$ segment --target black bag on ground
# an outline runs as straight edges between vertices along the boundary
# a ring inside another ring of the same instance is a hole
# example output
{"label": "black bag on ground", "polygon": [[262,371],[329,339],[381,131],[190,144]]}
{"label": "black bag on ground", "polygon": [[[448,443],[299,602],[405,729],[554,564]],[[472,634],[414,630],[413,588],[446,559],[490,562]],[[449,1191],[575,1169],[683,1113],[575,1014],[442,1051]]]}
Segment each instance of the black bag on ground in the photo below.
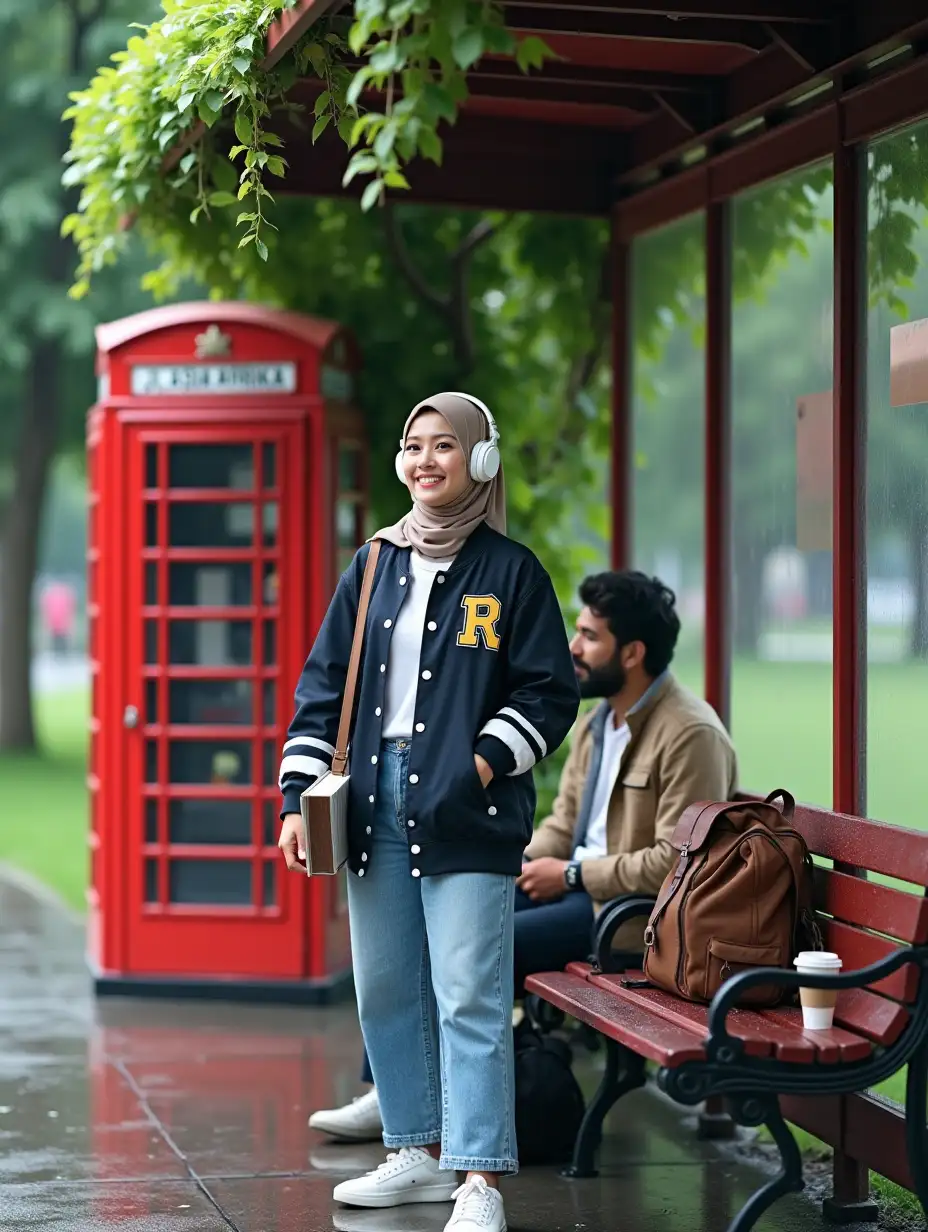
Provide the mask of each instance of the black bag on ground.
{"label": "black bag on ground", "polygon": [[523,1165],[551,1165],[569,1162],[574,1144],[585,1110],[583,1095],[571,1068],[572,1052],[566,1041],[540,1032],[527,1016],[514,1028],[515,1066],[515,1113],[519,1161]]}

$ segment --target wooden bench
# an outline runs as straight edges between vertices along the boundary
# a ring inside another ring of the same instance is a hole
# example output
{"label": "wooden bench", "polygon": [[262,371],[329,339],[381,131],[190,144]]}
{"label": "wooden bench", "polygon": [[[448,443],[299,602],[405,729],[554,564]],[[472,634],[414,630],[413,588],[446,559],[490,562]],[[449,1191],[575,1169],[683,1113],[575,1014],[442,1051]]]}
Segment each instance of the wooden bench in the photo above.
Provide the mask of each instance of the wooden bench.
{"label": "wooden bench", "polygon": [[[695,1106],[722,1096],[733,1119],[742,1126],[766,1126],[780,1151],[783,1171],[754,1194],[730,1225],[729,1232],[746,1232],[779,1196],[803,1189],[802,1161],[787,1118],[836,1148],[836,1193],[824,1206],[825,1217],[839,1224],[877,1218],[867,1185],[868,1167],[915,1191],[928,1220],[928,1133],[925,1120],[928,1074],[928,834],[800,805],[793,820],[814,854],[832,863],[816,869],[815,904],[827,948],[840,953],[845,965],[840,976],[803,977],[803,983],[839,989],[834,1029],[826,1032],[804,1032],[798,1004],[759,1012],[735,1007],[746,987],[775,980],[793,993],[800,983],[795,971],[762,969],[731,977],[708,1008],[651,988],[633,986],[643,976],[630,970],[611,947],[617,929],[631,918],[649,914],[653,899],[626,895],[607,906],[597,920],[592,964],[572,964],[565,970],[528,978],[526,991],[600,1032],[606,1041],[606,1070],[579,1132],[569,1176],[593,1176],[604,1117],[622,1095],[644,1084],[646,1061],[657,1064],[657,1086],[683,1106]],[[906,1112],[864,1093],[908,1064]],[[909,883],[905,890],[871,880],[872,873]]]}

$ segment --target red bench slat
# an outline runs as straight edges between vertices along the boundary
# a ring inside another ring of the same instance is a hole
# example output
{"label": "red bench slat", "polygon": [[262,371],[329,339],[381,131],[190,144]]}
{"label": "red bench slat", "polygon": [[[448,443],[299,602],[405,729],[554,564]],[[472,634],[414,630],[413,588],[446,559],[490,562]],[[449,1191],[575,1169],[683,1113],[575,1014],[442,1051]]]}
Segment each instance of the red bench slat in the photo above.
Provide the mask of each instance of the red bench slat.
{"label": "red bench slat", "polygon": [[870,1040],[844,1029],[840,1025],[830,1030],[804,1031],[802,1021],[802,1012],[799,1007],[783,1006],[765,1010],[761,1014],[763,1020],[776,1026],[800,1033],[814,1044],[819,1054],[817,1060],[823,1063],[834,1063],[856,1061],[867,1058],[873,1051]]}
{"label": "red bench slat", "polygon": [[928,898],[836,871],[817,867],[815,871],[815,905],[819,910],[848,924],[873,929],[906,943],[922,944],[928,941]]}
{"label": "red bench slat", "polygon": [[908,1023],[910,1015],[906,1009],[897,1003],[865,989],[852,989],[839,991],[835,1019],[836,1023],[883,1046],[889,1046],[897,1040]]}
{"label": "red bench slat", "polygon": [[928,887],[928,833],[913,830],[804,805],[797,805],[792,823],[803,835],[812,852],[838,862],[859,867],[923,887]]}
{"label": "red bench slat", "polygon": [[620,1000],[612,993],[577,975],[564,972],[554,972],[530,976],[526,981],[526,990],[539,995],[562,1010],[647,1059],[666,1067],[675,1067],[687,1061],[704,1059],[704,1052],[701,1042],[691,1031],[686,1031],[665,1021],[654,1014]]}
{"label": "red bench slat", "polygon": [[[899,948],[893,941],[830,919],[819,917],[826,948],[839,954],[843,960],[845,972],[860,969],[888,956]],[[918,989],[919,970],[915,964],[908,964],[884,979],[874,984],[872,988],[899,1001],[908,1003],[914,1000]]]}

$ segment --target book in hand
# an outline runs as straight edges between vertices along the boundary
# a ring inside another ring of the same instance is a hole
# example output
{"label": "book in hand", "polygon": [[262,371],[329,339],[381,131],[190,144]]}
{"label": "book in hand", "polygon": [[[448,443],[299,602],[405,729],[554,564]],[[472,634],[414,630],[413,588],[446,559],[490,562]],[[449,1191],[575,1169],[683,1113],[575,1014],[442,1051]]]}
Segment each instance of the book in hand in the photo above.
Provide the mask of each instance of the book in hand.
{"label": "book in hand", "polygon": [[346,863],[348,856],[348,798],[349,776],[330,773],[324,775],[301,794],[301,812],[304,830],[307,872],[309,876],[336,875]]}

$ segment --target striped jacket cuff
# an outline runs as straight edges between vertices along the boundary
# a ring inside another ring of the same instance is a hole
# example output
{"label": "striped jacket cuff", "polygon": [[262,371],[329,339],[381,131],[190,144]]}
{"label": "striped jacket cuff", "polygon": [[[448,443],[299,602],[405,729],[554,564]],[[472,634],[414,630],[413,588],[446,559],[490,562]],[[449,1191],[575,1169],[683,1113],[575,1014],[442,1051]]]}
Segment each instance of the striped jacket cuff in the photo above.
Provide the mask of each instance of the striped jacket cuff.
{"label": "striped jacket cuff", "polygon": [[279,773],[279,786],[283,789],[285,782],[296,775],[303,779],[314,780],[330,771],[335,749],[331,744],[313,737],[302,736],[290,739],[284,744]]}
{"label": "striped jacket cuff", "polygon": [[504,707],[480,730],[479,737],[492,736],[499,740],[509,748],[515,760],[515,768],[509,771],[510,776],[521,775],[531,770],[536,763],[547,755],[547,744],[538,729],[512,707]]}

